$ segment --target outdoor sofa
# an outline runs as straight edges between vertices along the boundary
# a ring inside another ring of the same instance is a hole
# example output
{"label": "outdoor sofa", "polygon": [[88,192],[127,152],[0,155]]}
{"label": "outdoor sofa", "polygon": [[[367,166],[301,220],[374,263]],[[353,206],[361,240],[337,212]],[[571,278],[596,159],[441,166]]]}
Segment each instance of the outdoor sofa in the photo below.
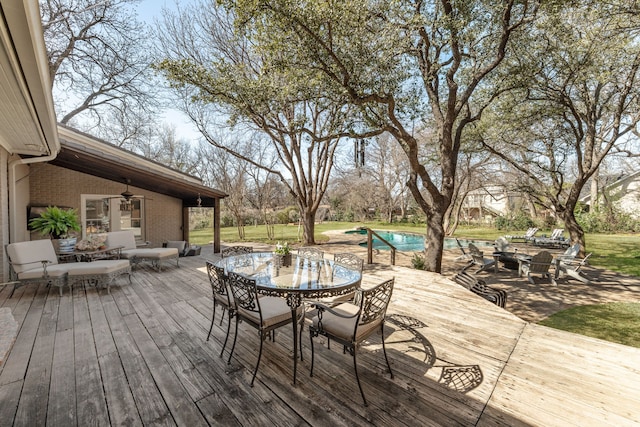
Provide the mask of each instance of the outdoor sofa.
{"label": "outdoor sofa", "polygon": [[58,258],[51,240],[47,239],[13,243],[6,245],[6,252],[9,258],[12,280],[16,282],[10,296],[11,297],[17,286],[32,283],[44,282],[50,285],[57,286],[62,297],[62,288],[68,284],[70,291],[74,283],[93,283],[97,286],[107,287],[108,292],[111,283],[118,277],[127,274],[131,283],[131,266],[129,261],[125,259],[101,260],[90,262],[77,262],[59,263]]}
{"label": "outdoor sofa", "polygon": [[108,248],[112,248],[121,247],[121,257],[128,259],[135,265],[144,260],[150,261],[154,267],[161,271],[161,263],[164,261],[174,259],[176,260],[176,264],[179,268],[179,251],[177,247],[157,248],[137,247],[135,236],[132,230],[110,232],[106,233],[106,244]]}

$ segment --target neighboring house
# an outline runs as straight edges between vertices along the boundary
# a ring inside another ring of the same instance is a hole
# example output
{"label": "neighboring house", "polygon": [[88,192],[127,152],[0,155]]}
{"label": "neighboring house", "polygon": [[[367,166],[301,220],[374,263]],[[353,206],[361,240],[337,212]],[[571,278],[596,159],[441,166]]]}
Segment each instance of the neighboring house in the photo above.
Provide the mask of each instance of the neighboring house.
{"label": "neighboring house", "polygon": [[522,203],[522,198],[508,191],[504,186],[496,185],[490,185],[482,188],[470,191],[467,195],[463,203],[462,212],[463,218],[468,221],[486,221],[491,222],[496,216],[506,215],[514,210],[517,205]]}
{"label": "neighboring house", "polygon": [[[629,214],[636,219],[640,218],[640,171],[634,173],[620,176],[613,182],[605,186],[603,191],[606,195],[606,200],[622,211]],[[581,202],[591,206],[591,196],[590,194],[580,199]]]}
{"label": "neighboring house", "polygon": [[[140,240],[151,241],[153,246],[160,246],[164,240],[188,240],[188,208],[197,206],[212,207],[214,220],[214,251],[220,251],[220,233],[219,229],[220,201],[226,194],[203,185],[199,179],[161,165],[75,130],[57,125],[48,75],[48,66],[37,1],[1,0],[0,6],[0,239],[4,245],[33,238],[27,227],[29,213],[34,214],[41,206],[54,205],[76,208],[82,215],[83,235],[93,232],[129,228],[134,230]],[[3,249],[0,273],[6,282],[8,276],[8,263]],[[134,196],[128,201],[123,200],[120,194],[128,189]]]}

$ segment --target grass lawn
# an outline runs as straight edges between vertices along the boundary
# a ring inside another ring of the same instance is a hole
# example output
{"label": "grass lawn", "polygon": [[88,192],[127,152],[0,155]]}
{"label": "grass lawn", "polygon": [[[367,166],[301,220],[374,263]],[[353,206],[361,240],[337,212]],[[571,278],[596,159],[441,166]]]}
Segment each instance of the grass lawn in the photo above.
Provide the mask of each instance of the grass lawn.
{"label": "grass lawn", "polygon": [[[626,303],[611,303],[599,305],[576,307],[554,314],[540,323],[544,325],[631,346],[640,347],[640,304]],[[587,234],[586,239],[587,252],[591,252],[590,265],[634,276],[640,276],[640,236],[627,234],[606,235],[602,234]],[[391,224],[379,222],[360,223],[342,222],[326,222],[315,226],[315,236],[318,243],[329,241],[323,232],[331,230],[347,230],[362,226],[378,230],[400,231],[416,233],[425,233],[425,225],[399,224]],[[295,225],[275,225],[275,239],[271,240],[267,238],[266,228],[262,226],[245,226],[245,241],[260,242],[274,244],[278,241],[286,241],[295,246],[302,239],[302,229]],[[475,228],[460,226],[455,233],[455,237],[492,241],[504,234],[524,234],[524,230],[498,230],[494,228]],[[212,231],[191,231],[190,242],[196,244],[206,244],[212,241]],[[221,228],[221,240],[227,243],[241,242],[236,227]],[[552,230],[544,230],[540,234],[548,233]]]}
{"label": "grass lawn", "polygon": [[[607,235],[603,234],[587,234],[586,239],[587,252],[594,252],[589,261],[591,265],[630,275],[640,276],[640,236],[628,234]],[[317,224],[315,229],[316,241],[320,243],[328,241],[327,237],[321,233],[331,230],[346,230],[364,226],[379,230],[402,231],[416,233],[425,233],[425,225],[399,224],[391,224],[379,222],[360,223],[342,222],[326,222],[321,224]],[[278,241],[287,241],[295,246],[301,239],[303,230],[296,225],[275,225],[275,240],[267,239],[266,227],[260,226],[245,226],[245,241],[262,242],[274,244]],[[515,230],[503,231],[492,228],[473,228],[462,226],[455,231],[455,237],[479,239],[492,241],[501,235],[510,234],[522,234],[525,230]],[[190,242],[196,244],[206,244],[212,241],[212,230],[191,231]],[[238,237],[238,233],[236,227],[226,227],[221,229],[221,240],[228,243],[241,241]]]}
{"label": "grass lawn", "polygon": [[635,347],[640,347],[640,304],[634,303],[609,303],[605,304],[575,307],[557,313],[538,323],[543,325],[558,329]]}

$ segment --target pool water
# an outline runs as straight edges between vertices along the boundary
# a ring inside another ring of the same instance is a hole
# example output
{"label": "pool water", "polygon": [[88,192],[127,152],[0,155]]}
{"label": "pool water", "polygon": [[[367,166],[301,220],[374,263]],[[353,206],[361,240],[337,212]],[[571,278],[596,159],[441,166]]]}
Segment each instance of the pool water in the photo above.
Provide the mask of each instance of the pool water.
{"label": "pool water", "polygon": [[[381,237],[394,246],[400,251],[415,252],[424,250],[424,236],[416,234],[385,231],[376,231]],[[493,248],[493,242],[479,241],[464,239],[458,239],[464,248],[467,248],[469,243],[473,243],[480,248],[487,247]],[[388,246],[373,235],[373,249],[390,250]],[[455,238],[444,238],[444,249],[457,249],[457,244]],[[366,234],[366,230],[352,230],[345,232],[348,234]],[[367,242],[363,242],[358,245],[365,247],[367,246]]]}

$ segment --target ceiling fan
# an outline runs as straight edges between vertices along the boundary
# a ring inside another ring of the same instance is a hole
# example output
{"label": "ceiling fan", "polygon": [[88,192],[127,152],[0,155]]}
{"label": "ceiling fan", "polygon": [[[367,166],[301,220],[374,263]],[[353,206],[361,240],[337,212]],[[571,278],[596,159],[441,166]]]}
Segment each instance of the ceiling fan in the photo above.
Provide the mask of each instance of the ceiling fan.
{"label": "ceiling fan", "polygon": [[141,198],[135,197],[134,193],[129,190],[130,179],[125,178],[126,188],[119,196],[111,197],[110,199],[120,199],[120,211],[133,211],[134,207],[132,202]]}

